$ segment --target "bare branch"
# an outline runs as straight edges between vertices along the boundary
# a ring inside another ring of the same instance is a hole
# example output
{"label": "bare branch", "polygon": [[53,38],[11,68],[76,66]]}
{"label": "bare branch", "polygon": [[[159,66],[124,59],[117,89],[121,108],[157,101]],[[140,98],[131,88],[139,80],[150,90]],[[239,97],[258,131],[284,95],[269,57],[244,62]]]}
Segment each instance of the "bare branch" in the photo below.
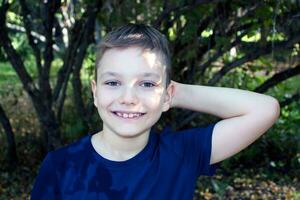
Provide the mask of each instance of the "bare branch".
{"label": "bare branch", "polygon": [[24,25],[29,44],[33,50],[34,56],[35,54],[36,66],[38,70],[39,76],[40,78],[41,76],[42,67],[41,64],[41,53],[38,47],[37,46],[37,42],[35,42],[35,40],[32,34],[33,30],[32,24],[31,23],[33,19],[32,18],[29,10],[27,5],[26,4],[25,0],[20,0],[20,2],[22,13]]}
{"label": "bare branch", "polygon": [[68,80],[71,73],[73,64],[76,57],[76,53],[77,49],[80,44],[80,39],[83,33],[83,19],[80,20],[75,22],[75,24],[72,30],[71,31],[71,35],[70,44],[67,49],[65,54],[64,61],[63,65],[58,72],[56,84],[53,93],[53,98],[54,102],[59,101],[58,99],[61,94],[60,95],[61,92],[66,90]]}
{"label": "bare branch", "polygon": [[12,65],[12,66],[18,75],[22,83],[24,88],[33,99],[37,99],[39,95],[39,91],[38,90],[35,86],[31,76],[30,75],[27,71],[22,60],[20,55],[17,52],[12,45],[12,40],[8,37],[8,33],[5,21],[6,21],[6,15],[8,7],[8,4],[3,5],[5,6],[1,6],[0,11],[0,44],[3,48],[5,52],[7,55],[8,59]]}
{"label": "bare branch", "polygon": [[71,31],[71,35],[70,44],[67,50],[64,60],[64,64],[62,68],[58,71],[58,77],[55,88],[54,87],[53,99],[56,103],[57,107],[57,117],[59,120],[62,112],[65,95],[67,89],[67,85],[70,75],[74,69],[80,71],[85,54],[87,48],[92,41],[93,37],[92,36],[94,31],[95,25],[95,20],[97,14],[101,8],[101,0],[94,3],[96,4],[89,5],[84,14],[82,18],[78,21],[76,21],[74,26]]}
{"label": "bare branch", "polygon": [[[13,32],[26,33],[26,29],[22,26],[21,26],[14,24],[6,22],[8,23],[6,23],[7,29],[10,31],[8,32]],[[36,40],[41,43],[45,43],[46,40],[44,36],[37,32],[33,31],[31,31],[31,34],[34,40]],[[60,47],[58,47],[55,43],[53,46],[54,51],[58,52],[60,51]]]}
{"label": "bare branch", "polygon": [[7,158],[11,166],[9,167],[16,167],[17,161],[17,156],[15,139],[13,130],[12,129],[9,119],[6,114],[0,103],[0,121],[6,134],[8,150],[7,153]]}
{"label": "bare branch", "polygon": [[270,88],[283,81],[288,79],[289,78],[297,75],[300,74],[300,65],[299,63],[296,67],[292,68],[290,68],[274,75],[271,78],[266,81],[261,85],[254,90],[256,92],[263,93],[267,91]]}
{"label": "bare branch", "polygon": [[85,127],[87,128],[91,127],[89,125],[90,120],[89,119],[90,115],[87,111],[86,107],[82,98],[82,86],[80,76],[80,72],[82,65],[87,49],[89,45],[93,40],[92,33],[94,32],[95,28],[95,16],[97,12],[96,10],[93,14],[89,16],[86,23],[84,28],[85,32],[84,33],[83,40],[80,45],[78,51],[74,65],[73,74],[72,84],[73,86],[74,100],[76,108],[77,111]]}
{"label": "bare branch", "polygon": [[51,89],[49,77],[51,64],[54,58],[53,55],[53,46],[54,42],[53,37],[53,30],[55,19],[55,14],[61,5],[61,1],[59,0],[55,0],[51,1],[45,1],[44,4],[44,24],[45,30],[44,34],[46,39],[45,45],[45,49],[43,53],[43,57],[44,61],[43,69],[40,77],[41,77],[40,87],[43,89],[43,98],[47,106],[50,108],[52,107],[52,91]]}

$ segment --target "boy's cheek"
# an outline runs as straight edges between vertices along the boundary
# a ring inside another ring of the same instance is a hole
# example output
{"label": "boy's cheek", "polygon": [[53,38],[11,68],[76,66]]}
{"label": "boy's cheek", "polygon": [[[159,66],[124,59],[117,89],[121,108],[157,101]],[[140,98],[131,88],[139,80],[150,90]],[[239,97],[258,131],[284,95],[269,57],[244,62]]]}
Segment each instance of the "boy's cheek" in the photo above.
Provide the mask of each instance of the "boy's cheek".
{"label": "boy's cheek", "polygon": [[150,105],[148,106],[155,108],[153,107],[157,107],[159,106],[161,102],[161,98],[158,96],[156,97],[149,97],[146,99],[145,97],[144,102],[148,105]]}

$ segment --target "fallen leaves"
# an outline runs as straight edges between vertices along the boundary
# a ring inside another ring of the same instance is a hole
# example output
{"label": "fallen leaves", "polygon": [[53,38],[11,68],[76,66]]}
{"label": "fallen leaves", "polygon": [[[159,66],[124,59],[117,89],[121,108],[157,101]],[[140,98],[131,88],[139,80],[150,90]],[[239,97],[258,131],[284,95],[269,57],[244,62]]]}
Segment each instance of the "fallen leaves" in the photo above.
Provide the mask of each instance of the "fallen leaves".
{"label": "fallen leaves", "polygon": [[[205,185],[201,184],[196,190],[194,200],[199,199],[211,200],[220,199],[243,199],[256,200],[260,199],[289,200],[294,200],[298,199],[299,192],[299,188],[295,189],[299,186],[299,181],[296,177],[291,181],[282,179],[279,184],[272,180],[272,177],[267,178],[258,174],[254,176],[236,173],[231,177],[222,177],[220,174],[212,178],[213,185],[215,184],[219,185],[218,188],[223,188],[223,190],[215,191],[213,189],[209,189],[210,186],[206,183]],[[226,187],[221,185],[225,183]],[[204,188],[205,189],[199,189],[199,187]],[[203,178],[200,178],[200,182]]]}

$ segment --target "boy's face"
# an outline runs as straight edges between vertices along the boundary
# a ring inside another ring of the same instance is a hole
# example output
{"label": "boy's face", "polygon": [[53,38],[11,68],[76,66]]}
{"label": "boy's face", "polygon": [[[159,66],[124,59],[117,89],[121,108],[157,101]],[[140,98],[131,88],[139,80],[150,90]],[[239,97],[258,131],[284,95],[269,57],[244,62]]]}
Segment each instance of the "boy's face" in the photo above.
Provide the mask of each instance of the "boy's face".
{"label": "boy's face", "polygon": [[162,113],[166,111],[170,108],[174,88],[172,82],[166,90],[166,71],[163,63],[157,53],[150,51],[144,51],[140,48],[136,47],[124,48],[126,49],[115,48],[107,50],[98,64],[97,77],[97,83],[92,80],[92,86],[94,97],[94,103],[98,110],[100,116],[103,121],[103,131],[112,132],[123,137],[133,137],[145,133],[149,133],[150,129],[159,119]]}

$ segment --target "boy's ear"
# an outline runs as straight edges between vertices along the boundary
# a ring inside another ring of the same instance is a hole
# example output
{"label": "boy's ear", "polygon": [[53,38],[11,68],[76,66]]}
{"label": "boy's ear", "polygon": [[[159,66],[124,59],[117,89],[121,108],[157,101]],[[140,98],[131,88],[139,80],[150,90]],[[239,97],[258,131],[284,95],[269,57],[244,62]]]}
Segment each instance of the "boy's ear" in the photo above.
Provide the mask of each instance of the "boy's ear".
{"label": "boy's ear", "polygon": [[94,104],[97,108],[97,95],[96,94],[97,84],[94,79],[93,81],[92,79],[91,84],[92,92],[93,94]]}
{"label": "boy's ear", "polygon": [[174,91],[175,89],[174,84],[171,80],[171,82],[167,88],[166,93],[164,100],[163,107],[162,111],[164,112],[168,111],[171,107],[172,103],[172,99],[174,95]]}

